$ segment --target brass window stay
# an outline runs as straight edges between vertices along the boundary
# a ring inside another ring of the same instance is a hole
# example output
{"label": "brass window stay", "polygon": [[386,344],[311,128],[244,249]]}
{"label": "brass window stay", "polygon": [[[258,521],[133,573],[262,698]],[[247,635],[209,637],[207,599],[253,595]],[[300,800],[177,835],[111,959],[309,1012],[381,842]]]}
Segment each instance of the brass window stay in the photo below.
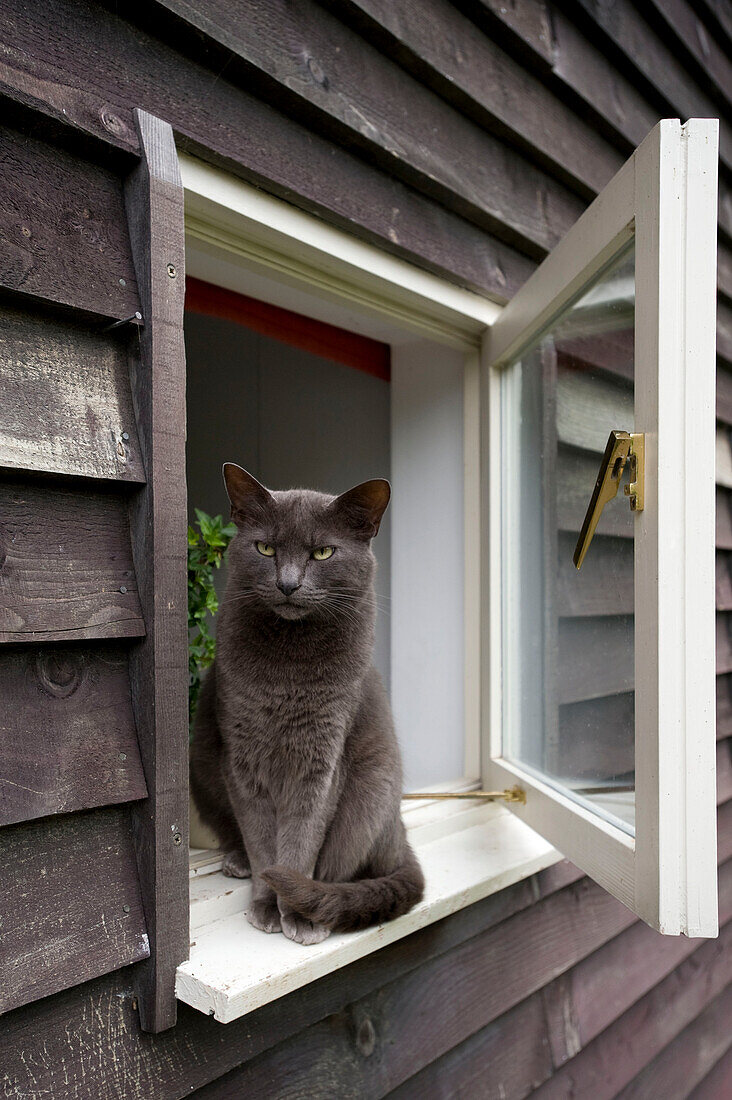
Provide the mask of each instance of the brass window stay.
{"label": "brass window stay", "polygon": [[615,497],[627,462],[631,462],[631,482],[624,487],[632,511],[639,512],[644,509],[644,479],[645,437],[643,433],[631,433],[614,429],[610,433],[597,478],[573,556],[574,565],[579,570],[587,553],[605,505]]}
{"label": "brass window stay", "polygon": [[509,802],[526,804],[526,792],[521,788],[515,785],[513,788],[497,791],[490,791],[478,790],[459,792],[431,792],[402,794],[402,800],[466,799],[491,800],[503,800]]}

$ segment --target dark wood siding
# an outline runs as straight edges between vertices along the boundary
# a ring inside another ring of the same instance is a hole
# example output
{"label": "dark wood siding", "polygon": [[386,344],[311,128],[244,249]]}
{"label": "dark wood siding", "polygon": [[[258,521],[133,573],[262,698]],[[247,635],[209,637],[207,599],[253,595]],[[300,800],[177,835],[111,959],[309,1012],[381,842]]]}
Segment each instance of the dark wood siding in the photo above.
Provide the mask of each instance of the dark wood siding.
{"label": "dark wood siding", "polygon": [[187,740],[185,602],[184,366],[182,332],[184,270],[182,193],[170,127],[138,112],[141,157],[116,158],[114,171],[104,148],[81,151],[70,130],[41,138],[5,128],[0,136],[4,172],[0,184],[0,681],[4,704],[0,724],[1,967],[0,1012],[9,1009],[136,962],[143,1025],[153,1031],[175,1022],[174,972],[187,950]]}
{"label": "dark wood siding", "polygon": [[[120,162],[129,167],[141,149],[131,110],[138,105],[171,122],[182,147],[357,235],[461,284],[506,300],[661,116],[722,115],[717,414],[725,433],[732,424],[732,131],[729,120],[732,19],[720,0],[596,3],[591,0],[335,0],[101,4],[63,0],[5,0],[0,92],[22,135],[1,146],[15,197],[0,207],[3,283],[18,295],[35,294],[112,319],[139,309],[131,247],[116,228],[122,198]],[[732,548],[732,493],[722,482],[717,489],[721,937],[715,942],[669,940],[652,933],[570,867],[560,865],[225,1028],[182,1006],[177,1027],[154,1039],[141,1039],[134,1004],[134,967],[16,1010],[5,1016],[0,1058],[11,1089],[31,1095],[99,1095],[99,1064],[108,1093],[127,1097],[232,1096],[382,1096],[394,1089],[403,1095],[560,1096],[724,1096],[732,1079],[728,1028],[732,914],[732,668],[729,552]],[[75,136],[74,158],[53,161],[66,202],[47,209],[26,166],[35,145],[64,129]],[[100,618],[106,630],[135,619],[132,587],[120,605],[79,590],[78,644],[102,637],[83,633]],[[44,621],[43,593],[17,586],[12,607],[20,620]],[[606,614],[589,589],[559,592],[571,616]],[[608,343],[601,366],[624,374],[626,348]],[[25,546],[38,546],[53,570],[52,548],[30,529]],[[97,474],[90,492],[102,496],[120,481]],[[585,498],[558,520],[568,536]],[[78,583],[94,563],[77,547]],[[567,723],[589,702],[565,701]],[[13,465],[22,492],[32,465]],[[597,459],[581,454],[591,482]],[[625,538],[622,524],[608,538]]]}

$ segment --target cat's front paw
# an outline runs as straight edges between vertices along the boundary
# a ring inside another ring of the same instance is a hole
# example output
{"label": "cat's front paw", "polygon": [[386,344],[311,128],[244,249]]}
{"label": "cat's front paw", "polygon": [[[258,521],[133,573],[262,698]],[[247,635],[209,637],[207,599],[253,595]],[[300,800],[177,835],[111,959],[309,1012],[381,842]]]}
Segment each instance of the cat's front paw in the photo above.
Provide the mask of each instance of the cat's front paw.
{"label": "cat's front paw", "polygon": [[251,877],[251,868],[245,852],[239,849],[235,849],[226,853],[223,858],[222,865],[222,870],[223,874],[230,877],[245,878]]}
{"label": "cat's front paw", "polygon": [[258,929],[268,933],[274,933],[283,931],[279,910],[276,901],[253,901],[250,905],[246,915],[249,923]]}
{"label": "cat's front paw", "polygon": [[293,913],[281,915],[281,930],[287,938],[303,945],[311,945],[319,943],[326,939],[330,933],[330,929],[324,925],[312,922]]}

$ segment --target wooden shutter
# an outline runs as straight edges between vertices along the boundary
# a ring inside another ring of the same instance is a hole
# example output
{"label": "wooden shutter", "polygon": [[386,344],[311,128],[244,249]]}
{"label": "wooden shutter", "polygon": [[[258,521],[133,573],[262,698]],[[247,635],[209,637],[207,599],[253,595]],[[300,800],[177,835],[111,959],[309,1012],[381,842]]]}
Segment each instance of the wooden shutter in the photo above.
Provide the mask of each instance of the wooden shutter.
{"label": "wooden shutter", "polygon": [[0,1011],[12,1008],[129,964],[136,964],[141,1022],[153,1032],[175,1023],[174,971],[187,952],[187,662],[185,564],[185,374],[182,329],[184,285],[183,199],[172,133],[169,125],[136,110],[141,155],[110,168],[108,150],[102,144],[79,149],[61,127],[50,141],[5,129],[0,132],[3,166],[0,200],[0,725]]}

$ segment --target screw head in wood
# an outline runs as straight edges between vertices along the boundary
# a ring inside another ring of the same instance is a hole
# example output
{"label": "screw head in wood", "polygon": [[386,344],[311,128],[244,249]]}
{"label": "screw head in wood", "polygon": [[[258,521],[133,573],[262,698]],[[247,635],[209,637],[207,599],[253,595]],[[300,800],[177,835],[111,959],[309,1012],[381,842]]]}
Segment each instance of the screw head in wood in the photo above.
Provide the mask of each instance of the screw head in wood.
{"label": "screw head in wood", "polygon": [[170,278],[173,279],[177,277],[177,271],[176,267],[172,264],[167,264],[167,273]]}
{"label": "screw head in wood", "polygon": [[126,760],[127,756],[127,754],[123,752],[119,752],[119,759],[122,761]]}
{"label": "screw head in wood", "polygon": [[127,441],[128,441],[130,437],[128,432],[122,431],[121,436],[122,440]]}
{"label": "screw head in wood", "polygon": [[119,281],[119,285],[124,288],[126,285],[126,281],[124,278],[120,278]]}
{"label": "screw head in wood", "polygon": [[130,912],[130,906],[129,904],[125,904],[122,908],[123,908],[123,912],[128,913]]}
{"label": "screw head in wood", "polygon": [[180,833],[176,833],[173,837],[173,842],[175,846],[180,846],[182,842],[182,836]]}
{"label": "screw head in wood", "polygon": [[115,115],[107,110],[103,110],[100,115],[103,124],[107,130],[114,134],[119,134],[123,132],[125,128],[121,120]]}

